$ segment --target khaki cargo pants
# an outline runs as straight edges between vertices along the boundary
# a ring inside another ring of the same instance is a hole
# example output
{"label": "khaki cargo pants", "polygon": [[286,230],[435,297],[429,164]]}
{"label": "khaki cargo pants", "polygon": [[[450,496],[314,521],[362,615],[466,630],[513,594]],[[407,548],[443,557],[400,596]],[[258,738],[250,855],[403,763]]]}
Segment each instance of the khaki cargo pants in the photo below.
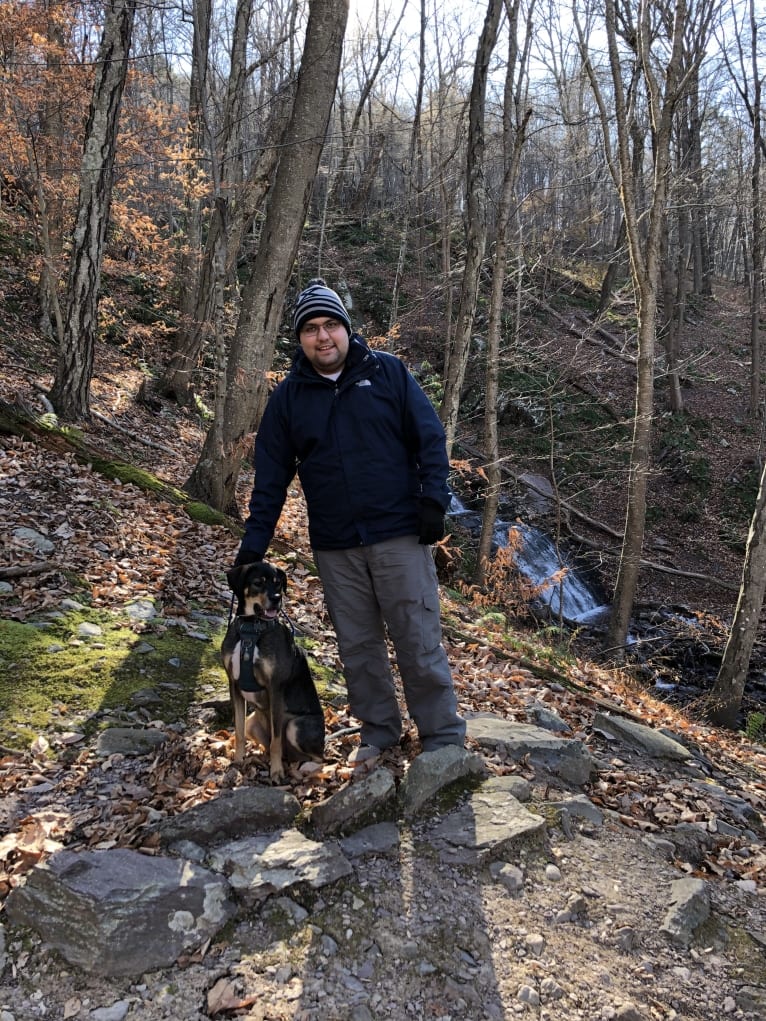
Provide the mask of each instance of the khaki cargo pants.
{"label": "khaki cargo pants", "polygon": [[341,551],[313,551],[324,590],[325,601],[337,635],[352,714],[362,721],[361,742],[388,749],[400,740],[402,724],[386,643],[386,630],[393,644],[408,710],[417,727],[424,752],[449,744],[464,745],[465,722],[459,715],[448,659],[442,646],[437,575],[430,547],[419,544],[416,536],[406,536]]}

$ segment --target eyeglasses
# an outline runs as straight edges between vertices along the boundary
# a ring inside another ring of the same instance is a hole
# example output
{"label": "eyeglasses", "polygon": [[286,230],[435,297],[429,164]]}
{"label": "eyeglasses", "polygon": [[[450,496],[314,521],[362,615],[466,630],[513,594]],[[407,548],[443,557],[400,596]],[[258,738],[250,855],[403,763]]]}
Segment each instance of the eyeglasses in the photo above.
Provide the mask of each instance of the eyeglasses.
{"label": "eyeglasses", "polygon": [[300,332],[302,337],[309,339],[314,339],[319,335],[320,329],[330,334],[334,333],[341,329],[345,329],[345,325],[339,321],[333,319],[329,319],[321,324],[309,323],[302,327]]}

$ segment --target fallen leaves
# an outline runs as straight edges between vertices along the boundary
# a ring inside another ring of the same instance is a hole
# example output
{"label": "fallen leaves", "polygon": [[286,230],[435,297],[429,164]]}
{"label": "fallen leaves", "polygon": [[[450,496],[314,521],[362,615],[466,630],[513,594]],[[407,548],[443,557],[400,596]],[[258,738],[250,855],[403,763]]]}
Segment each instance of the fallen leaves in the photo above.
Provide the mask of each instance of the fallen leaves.
{"label": "fallen leaves", "polygon": [[211,1017],[221,1013],[242,1009],[252,1005],[257,1002],[259,998],[258,994],[252,994],[244,997],[239,991],[239,987],[237,982],[227,977],[222,977],[216,981],[212,988],[207,993],[207,1012]]}

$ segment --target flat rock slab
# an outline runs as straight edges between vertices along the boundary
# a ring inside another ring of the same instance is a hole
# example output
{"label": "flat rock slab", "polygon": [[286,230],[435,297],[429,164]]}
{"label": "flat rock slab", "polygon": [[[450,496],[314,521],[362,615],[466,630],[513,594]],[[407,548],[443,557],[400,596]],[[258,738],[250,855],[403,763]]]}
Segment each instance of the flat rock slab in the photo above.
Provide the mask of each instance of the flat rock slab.
{"label": "flat rock slab", "polygon": [[398,850],[400,841],[400,833],[397,824],[393,822],[382,822],[362,829],[340,840],[340,845],[343,852],[348,858],[354,859],[372,855],[384,855]]}
{"label": "flat rock slab", "polygon": [[485,782],[463,805],[452,812],[427,834],[437,848],[443,861],[458,864],[483,864],[502,857],[511,847],[526,843],[538,843],[544,837],[546,829],[545,819],[530,812],[513,795],[512,777],[496,777]]}
{"label": "flat rock slab", "polygon": [[293,823],[300,810],[300,803],[292,794],[272,788],[244,787],[223,792],[216,798],[162,821],[158,827],[162,843],[166,845],[182,841],[191,841],[204,847],[257,832],[279,829],[283,829]]}
{"label": "flat rock slab", "polygon": [[179,859],[155,858],[127,849],[81,852],[61,851],[30,872],[24,885],[12,891],[6,902],[6,914],[13,923],[33,928],[70,963],[98,975],[131,975],[172,965],[182,952],[189,952],[214,935],[236,912],[226,880],[190,862]]}
{"label": "flat rock slab", "polygon": [[213,850],[207,860],[211,868],[226,875],[233,889],[254,900],[261,900],[273,894],[284,892],[297,885],[305,884],[316,889],[352,874],[352,867],[335,842],[321,843],[310,840],[296,830],[283,830],[268,834],[261,834],[229,843]]}
{"label": "flat rock slab", "polygon": [[635,749],[657,758],[663,758],[684,762],[693,758],[692,753],[684,746],[665,735],[647,726],[613,715],[599,712],[594,715],[593,729],[615,738]]}
{"label": "flat rock slab", "polygon": [[594,768],[594,762],[589,752],[579,740],[559,737],[544,729],[530,724],[512,722],[487,714],[467,718],[467,734],[483,748],[492,751],[500,749],[515,760],[520,761],[528,757],[532,765],[560,778],[566,783],[578,786],[587,783]]}

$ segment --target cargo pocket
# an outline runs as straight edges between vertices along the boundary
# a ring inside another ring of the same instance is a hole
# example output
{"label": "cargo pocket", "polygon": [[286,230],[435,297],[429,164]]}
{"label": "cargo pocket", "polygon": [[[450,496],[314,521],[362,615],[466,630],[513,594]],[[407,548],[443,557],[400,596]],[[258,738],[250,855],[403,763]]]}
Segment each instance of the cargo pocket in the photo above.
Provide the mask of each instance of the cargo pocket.
{"label": "cargo pocket", "polygon": [[423,597],[421,605],[421,643],[422,651],[427,652],[433,651],[441,643],[440,606],[438,592],[426,592]]}

